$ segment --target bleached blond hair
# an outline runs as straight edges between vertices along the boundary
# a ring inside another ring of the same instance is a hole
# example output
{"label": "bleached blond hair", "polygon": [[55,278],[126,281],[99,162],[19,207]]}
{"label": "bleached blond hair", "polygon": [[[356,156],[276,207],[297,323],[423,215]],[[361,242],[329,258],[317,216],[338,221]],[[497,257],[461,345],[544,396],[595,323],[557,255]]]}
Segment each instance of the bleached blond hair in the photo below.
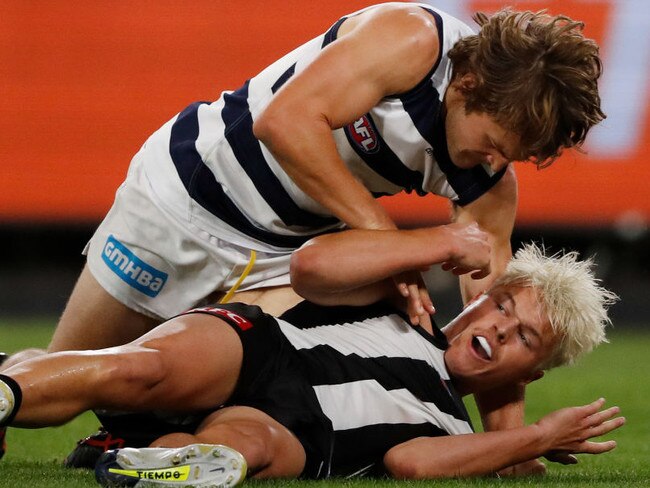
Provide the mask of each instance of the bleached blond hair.
{"label": "bleached blond hair", "polygon": [[542,366],[545,369],[573,363],[581,356],[589,352],[600,343],[607,342],[604,329],[612,322],[608,316],[608,309],[618,299],[617,295],[601,286],[593,271],[594,263],[592,258],[580,260],[576,251],[564,252],[547,256],[544,248],[533,243],[525,245],[517,251],[504,272],[495,282],[493,286],[530,286],[534,288],[538,298],[548,316],[553,332],[559,339],[551,356]]}

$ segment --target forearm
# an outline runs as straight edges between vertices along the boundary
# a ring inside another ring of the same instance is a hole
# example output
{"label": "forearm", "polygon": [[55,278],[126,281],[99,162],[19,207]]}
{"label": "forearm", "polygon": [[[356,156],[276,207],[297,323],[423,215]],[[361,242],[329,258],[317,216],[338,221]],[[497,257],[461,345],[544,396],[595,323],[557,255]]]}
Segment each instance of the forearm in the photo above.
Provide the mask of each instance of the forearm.
{"label": "forearm", "polygon": [[291,274],[292,284],[298,293],[311,299],[315,296],[335,293],[348,292],[386,279],[407,270],[422,269],[448,260],[454,252],[456,242],[449,237],[450,231],[444,226],[426,229],[385,231],[351,230],[335,234],[324,235],[312,240],[293,254],[291,264]]}
{"label": "forearm", "polygon": [[342,305],[355,306],[361,306],[373,304],[381,300],[392,300],[395,305],[399,308],[403,308],[402,297],[400,296],[393,280],[387,279],[382,281],[359,287],[352,290],[342,291],[320,292],[306,292],[305,298],[317,304],[327,306],[338,306]]}
{"label": "forearm", "polygon": [[328,210],[350,228],[371,229],[396,229],[395,224],[384,209],[364,186],[349,170],[339,155],[331,132],[332,128],[328,120],[320,114],[306,113],[304,108],[291,106],[286,100],[281,110],[269,110],[254,125],[255,135],[271,152],[282,168],[300,189]]}
{"label": "forearm", "polygon": [[490,274],[479,280],[474,280],[464,275],[460,277],[460,286],[463,302],[467,303],[477,295],[487,290],[494,281],[505,269],[512,256],[512,250],[510,241],[515,221],[517,206],[517,180],[511,164],[503,177],[493,188],[476,201],[464,207],[454,206],[452,216],[453,222],[464,223],[476,222],[487,233],[491,248],[490,265]]}
{"label": "forearm", "polygon": [[504,431],[414,439],[394,448],[386,454],[384,461],[390,474],[397,478],[420,479],[481,476],[491,474],[505,467],[539,457],[545,452],[545,444],[540,431],[536,425]]}
{"label": "forearm", "polygon": [[601,398],[587,405],[565,408],[550,413],[532,425],[503,431],[439,437],[420,437],[398,445],[389,450],[384,457],[384,463],[389,473],[398,478],[433,478],[478,476],[490,474],[506,467],[532,460],[550,452],[599,454],[610,451],[616,447],[616,441],[593,441],[592,439],[605,435],[625,424],[625,417],[616,417],[621,410],[616,406],[603,409],[605,400]]}

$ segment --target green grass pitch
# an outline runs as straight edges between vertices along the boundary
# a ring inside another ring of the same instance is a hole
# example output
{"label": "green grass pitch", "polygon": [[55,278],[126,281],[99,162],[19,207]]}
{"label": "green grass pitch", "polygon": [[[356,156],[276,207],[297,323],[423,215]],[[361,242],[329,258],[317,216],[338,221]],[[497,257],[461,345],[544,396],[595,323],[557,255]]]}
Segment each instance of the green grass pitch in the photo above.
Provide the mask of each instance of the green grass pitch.
{"label": "green grass pitch", "polygon": [[[530,386],[527,395],[527,419],[532,422],[551,410],[567,406],[587,403],[601,396],[607,397],[608,403],[619,405],[627,419],[627,425],[609,437],[617,439],[618,447],[612,452],[598,456],[581,455],[577,466],[559,466],[548,463],[548,475],[543,478],[517,479],[492,479],[409,482],[386,480],[334,480],[314,482],[298,481],[247,481],[245,485],[261,488],[272,488],[290,486],[297,488],[326,487],[381,488],[396,487],[521,486],[566,487],[646,487],[650,486],[650,373],[650,330],[638,329],[611,331],[609,344],[603,345],[576,366],[552,371],[543,379]],[[93,473],[88,471],[68,470],[61,467],[61,461],[74,445],[76,440],[94,431],[98,424],[92,415],[85,414],[69,424],[58,428],[35,430],[11,429],[8,434],[8,452],[0,464],[0,488],[30,487],[41,488],[69,488],[96,487]],[[46,344],[52,330],[52,320],[18,321],[0,320],[0,350],[13,351],[26,347]],[[468,398],[467,403],[475,419],[476,414]]]}

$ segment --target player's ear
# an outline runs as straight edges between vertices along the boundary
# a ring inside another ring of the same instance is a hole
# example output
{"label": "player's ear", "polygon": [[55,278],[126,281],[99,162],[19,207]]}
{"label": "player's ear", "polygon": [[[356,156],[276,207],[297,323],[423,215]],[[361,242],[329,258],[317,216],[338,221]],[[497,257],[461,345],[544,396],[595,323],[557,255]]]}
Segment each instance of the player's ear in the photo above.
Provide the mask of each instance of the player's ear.
{"label": "player's ear", "polygon": [[478,85],[478,81],[477,76],[471,73],[467,73],[462,75],[458,81],[458,84],[461,91],[466,93],[475,89]]}

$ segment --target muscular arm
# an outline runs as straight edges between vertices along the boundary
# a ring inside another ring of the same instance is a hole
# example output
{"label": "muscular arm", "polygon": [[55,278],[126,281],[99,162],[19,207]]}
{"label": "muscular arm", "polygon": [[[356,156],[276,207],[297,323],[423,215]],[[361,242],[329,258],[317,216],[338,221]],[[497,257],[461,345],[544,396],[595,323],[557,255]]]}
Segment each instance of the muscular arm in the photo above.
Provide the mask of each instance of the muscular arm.
{"label": "muscular arm", "polygon": [[376,229],[395,229],[394,223],[365,187],[349,172],[337,151],[331,131],[354,121],[373,107],[386,95],[404,92],[416,85],[426,75],[437,59],[439,50],[436,28],[432,18],[422,9],[416,6],[392,4],[375,8],[346,20],[339,29],[338,39],[324,49],[316,59],[303,71],[292,78],[277,94],[255,122],[253,130],[257,138],[266,145],[287,173],[301,189],[329,210],[351,228]]}
{"label": "muscular arm", "polygon": [[510,241],[515,221],[517,205],[517,182],[514,168],[510,165],[501,179],[494,187],[474,202],[463,207],[454,207],[453,221],[461,223],[477,222],[481,228],[488,233],[491,249],[491,271],[489,275],[480,280],[471,279],[465,275],[460,276],[460,284],[462,297],[465,304],[475,296],[487,290],[491,284],[503,271],[512,256],[512,250]]}
{"label": "muscular arm", "polygon": [[385,454],[384,463],[389,473],[398,478],[421,478],[466,477],[492,474],[502,468],[536,458],[550,451],[561,451],[567,453],[585,453],[598,454],[614,449],[615,441],[595,442],[588,440],[616,429],[625,423],[625,417],[612,418],[620,412],[617,406],[602,410],[604,399],[600,399],[588,405],[567,408],[553,412],[532,425],[504,431],[437,437],[420,437],[395,446]]}
{"label": "muscular arm", "polygon": [[489,257],[489,248],[486,235],[475,224],[469,225],[451,224],[446,226],[408,230],[389,230],[379,231],[355,229],[335,234],[324,235],[314,239],[293,253],[291,263],[291,279],[293,288],[305,298],[324,305],[335,304],[361,305],[374,302],[395,292],[395,287],[386,280],[395,274],[410,270],[423,270],[435,264],[446,263],[458,272],[486,269]]}

